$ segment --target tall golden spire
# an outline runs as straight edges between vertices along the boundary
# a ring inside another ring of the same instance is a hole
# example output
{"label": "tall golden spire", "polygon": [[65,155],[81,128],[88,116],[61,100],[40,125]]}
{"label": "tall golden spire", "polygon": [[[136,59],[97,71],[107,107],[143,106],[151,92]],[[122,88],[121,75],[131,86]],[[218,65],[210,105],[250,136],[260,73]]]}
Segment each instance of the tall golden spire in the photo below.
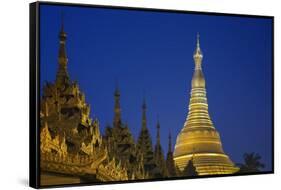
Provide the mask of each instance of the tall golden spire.
{"label": "tall golden spire", "polygon": [[60,42],[59,55],[59,64],[60,64],[66,67],[66,66],[68,62],[67,55],[66,56],[66,51],[65,47],[66,41],[67,36],[64,30],[64,25],[62,20],[61,29],[59,35]]}
{"label": "tall golden spire", "polygon": [[200,41],[199,32],[197,35],[197,40],[196,47],[195,51],[193,55],[194,63],[195,63],[194,72],[192,80],[192,88],[205,88],[205,81],[204,76],[202,70],[202,62],[203,56],[202,52],[200,48]]}
{"label": "tall golden spire", "polygon": [[203,55],[200,48],[200,36],[198,32],[197,34],[197,40],[196,49],[193,56],[196,66],[199,65],[197,66],[201,66],[201,62],[203,57]]}
{"label": "tall golden spire", "polygon": [[208,110],[208,105],[207,101],[205,80],[204,75],[202,69],[202,63],[203,55],[200,48],[200,43],[199,34],[197,34],[197,40],[196,47],[195,51],[193,55],[195,65],[191,85],[192,87],[190,95],[191,95],[189,106],[189,113],[186,120],[185,125],[185,127],[191,126],[193,127],[197,126],[204,127],[213,127],[213,124],[210,118]]}
{"label": "tall golden spire", "polygon": [[228,174],[236,172],[238,170],[229,158],[224,152],[222,146],[219,134],[216,130],[209,115],[205,81],[202,69],[202,63],[203,55],[200,48],[200,43],[199,34],[197,34],[197,42],[195,51],[193,55],[195,66],[191,84],[191,90],[189,104],[189,112],[183,127],[177,138],[174,154],[174,159],[180,170],[183,170],[186,166],[189,160],[194,158],[193,162],[200,175],[223,174]]}
{"label": "tall golden spire", "polygon": [[66,52],[66,46],[65,48],[67,35],[64,30],[63,16],[62,15],[61,28],[61,29],[59,33],[59,52],[58,59],[59,67],[57,72],[56,83],[58,83],[59,85],[70,82],[69,81],[69,78],[67,68],[68,60]]}

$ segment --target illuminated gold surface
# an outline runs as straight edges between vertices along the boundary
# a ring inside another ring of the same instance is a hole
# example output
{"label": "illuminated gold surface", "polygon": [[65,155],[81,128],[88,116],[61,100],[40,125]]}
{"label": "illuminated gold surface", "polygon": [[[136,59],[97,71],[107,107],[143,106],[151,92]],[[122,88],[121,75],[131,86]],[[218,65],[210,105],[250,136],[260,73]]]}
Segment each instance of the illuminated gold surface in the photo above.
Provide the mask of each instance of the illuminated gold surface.
{"label": "illuminated gold surface", "polygon": [[40,130],[40,169],[41,173],[40,180],[41,185],[53,185],[75,183],[79,183],[81,178],[92,181],[115,181],[128,180],[127,167],[113,157],[108,156],[108,151],[103,142],[99,129],[99,122],[97,118],[93,120],[90,116],[90,106],[85,100],[85,95],[79,88],[78,83],[72,81],[68,74],[67,68],[68,60],[66,54],[66,34],[62,27],[59,37],[60,41],[58,62],[59,62],[55,83],[48,82],[44,85],[41,100],[40,121],[41,125]]}
{"label": "illuminated gold surface", "polygon": [[205,84],[206,85],[201,65],[202,63],[203,55],[200,48],[199,39],[199,35],[197,38],[197,46],[193,56],[195,64],[194,72],[191,84],[192,86],[189,104],[189,112],[183,128],[177,137],[174,154],[174,159],[177,167],[182,171],[183,171],[189,160],[193,157],[193,162],[199,175],[228,174],[237,172],[240,168],[235,167],[233,163],[228,156],[224,153],[218,131],[216,131],[209,115]]}

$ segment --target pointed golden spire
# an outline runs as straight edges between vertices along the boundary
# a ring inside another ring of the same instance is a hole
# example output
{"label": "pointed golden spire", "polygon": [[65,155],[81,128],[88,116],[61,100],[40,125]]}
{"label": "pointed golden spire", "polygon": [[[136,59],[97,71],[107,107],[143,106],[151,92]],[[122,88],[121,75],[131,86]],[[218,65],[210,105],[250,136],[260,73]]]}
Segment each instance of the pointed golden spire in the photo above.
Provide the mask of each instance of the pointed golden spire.
{"label": "pointed golden spire", "polygon": [[201,51],[200,44],[200,37],[198,32],[197,36],[197,40],[196,47],[195,51],[193,55],[195,65],[195,69],[193,74],[192,83],[192,88],[198,87],[201,88],[205,88],[205,81],[201,65],[202,65],[202,61],[203,55]]}
{"label": "pointed golden spire", "polygon": [[196,48],[195,55],[199,55],[203,56],[200,48],[200,36],[198,32],[197,35],[197,39]]}
{"label": "pointed golden spire", "polygon": [[201,69],[201,65],[203,57],[203,55],[200,48],[200,36],[198,32],[197,35],[197,39],[196,48],[193,56],[195,64],[195,69]]}
{"label": "pointed golden spire", "polygon": [[63,14],[62,12],[61,19],[61,29],[59,35],[60,42],[59,55],[59,64],[60,64],[66,67],[67,63],[68,62],[65,48],[66,38],[67,36],[65,32],[64,31],[64,27]]}
{"label": "pointed golden spire", "polygon": [[67,35],[66,34],[64,31],[63,14],[61,17],[61,28],[59,34],[59,51],[58,60],[59,66],[56,78],[56,83],[59,85],[61,85],[65,83],[69,83],[69,78],[67,68],[68,60],[66,52],[66,47],[65,47]]}

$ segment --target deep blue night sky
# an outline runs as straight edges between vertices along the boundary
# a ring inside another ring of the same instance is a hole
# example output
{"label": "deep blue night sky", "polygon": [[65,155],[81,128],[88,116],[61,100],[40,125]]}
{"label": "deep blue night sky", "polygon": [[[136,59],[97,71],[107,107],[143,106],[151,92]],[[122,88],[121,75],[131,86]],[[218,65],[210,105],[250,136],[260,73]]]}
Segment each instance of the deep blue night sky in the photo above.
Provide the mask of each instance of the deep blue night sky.
{"label": "deep blue night sky", "polygon": [[144,96],[147,103],[147,111],[148,125],[154,144],[156,139],[156,123],[158,114],[161,126],[161,143],[166,153],[167,149],[169,129],[172,133],[173,145],[185,121],[188,111],[189,95],[194,65],[192,58],[196,43],[196,33],[200,32],[200,43],[204,56],[202,65],[207,85],[207,92],[210,115],[216,128],[220,133],[224,150],[235,163],[242,162],[243,152],[257,152],[262,156],[262,160],[266,165],[265,170],[271,170],[272,148],[272,37],[272,20],[267,18],[252,18],[240,17],[156,12],[94,8],[41,5],[40,12],[40,41],[41,89],[44,81],[54,81],[58,64],[58,35],[61,23],[61,11],[64,15],[64,27],[67,34],[67,52],[69,61],[68,68],[71,79],[77,80],[81,89],[86,94],[86,100],[91,106],[91,115],[99,119],[102,133],[107,124],[112,124],[113,116],[114,99],[113,95],[117,79],[121,90],[122,122],[127,122],[135,138],[137,138],[141,128],[141,106]]}

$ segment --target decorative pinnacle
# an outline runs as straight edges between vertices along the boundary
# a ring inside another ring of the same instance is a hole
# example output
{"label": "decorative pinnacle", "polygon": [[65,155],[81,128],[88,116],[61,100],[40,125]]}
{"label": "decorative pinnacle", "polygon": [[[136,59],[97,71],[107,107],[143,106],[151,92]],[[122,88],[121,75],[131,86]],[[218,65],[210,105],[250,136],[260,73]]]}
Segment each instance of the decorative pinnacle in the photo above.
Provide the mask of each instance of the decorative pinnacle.
{"label": "decorative pinnacle", "polygon": [[64,16],[62,11],[61,14],[61,30],[59,34],[59,36],[61,43],[65,43],[67,35],[66,34],[64,31]]}
{"label": "decorative pinnacle", "polygon": [[169,130],[169,137],[168,135],[169,140],[168,149],[169,152],[172,152],[172,145],[171,140],[172,136],[171,138],[171,132]]}
{"label": "decorative pinnacle", "polygon": [[68,59],[67,56],[66,49],[65,44],[66,46],[66,40],[67,36],[65,32],[64,31],[64,25],[62,15],[61,16],[61,28],[58,36],[59,38],[59,47],[58,58],[59,68],[57,72],[56,81],[56,83],[62,84],[65,83],[69,83],[69,78],[67,70]]}
{"label": "decorative pinnacle", "polygon": [[197,38],[196,49],[193,55],[193,57],[195,64],[195,70],[199,70],[201,69],[201,65],[203,56],[200,48],[200,37],[198,32],[197,34]]}
{"label": "decorative pinnacle", "polygon": [[157,114],[157,126],[156,124],[157,132],[157,143],[160,144],[160,124],[159,119]]}
{"label": "decorative pinnacle", "polygon": [[197,34],[197,38],[196,49],[194,54],[194,58],[202,58],[203,57],[200,47],[200,36],[198,32]]}

